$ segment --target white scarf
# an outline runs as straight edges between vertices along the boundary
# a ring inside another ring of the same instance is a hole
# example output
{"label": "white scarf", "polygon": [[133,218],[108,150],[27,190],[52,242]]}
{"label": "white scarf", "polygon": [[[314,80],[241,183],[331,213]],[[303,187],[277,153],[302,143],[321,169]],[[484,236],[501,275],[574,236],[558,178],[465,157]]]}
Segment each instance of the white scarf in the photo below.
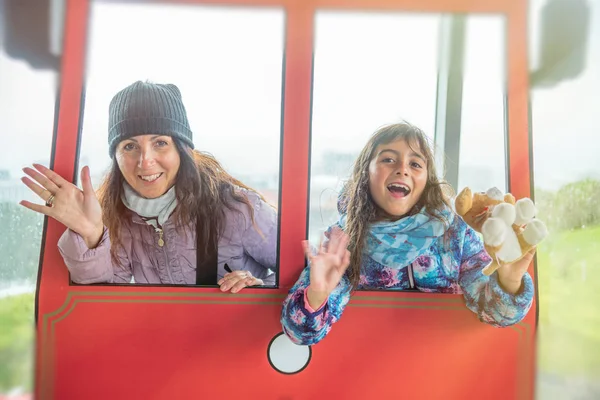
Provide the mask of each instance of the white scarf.
{"label": "white scarf", "polygon": [[123,191],[121,199],[126,207],[137,214],[144,219],[146,223],[159,229],[169,217],[177,205],[177,200],[175,190],[175,186],[171,187],[165,194],[157,198],[149,199],[141,197],[128,183],[124,182],[123,187]]}

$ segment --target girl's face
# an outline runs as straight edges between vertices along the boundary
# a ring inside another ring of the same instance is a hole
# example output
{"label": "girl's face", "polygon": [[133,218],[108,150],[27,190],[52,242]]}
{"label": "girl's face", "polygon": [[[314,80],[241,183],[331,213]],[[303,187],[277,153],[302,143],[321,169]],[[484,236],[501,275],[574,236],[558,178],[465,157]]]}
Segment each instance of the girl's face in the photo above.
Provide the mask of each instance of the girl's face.
{"label": "girl's face", "polygon": [[421,197],[427,182],[428,174],[426,158],[415,145],[411,147],[404,139],[399,139],[390,143],[378,145],[369,164],[369,188],[371,196],[379,209],[382,219],[389,219],[396,220],[409,213]]}
{"label": "girl's face", "polygon": [[180,165],[180,156],[175,144],[170,136],[150,135],[139,135],[120,142],[116,150],[116,159],[121,172],[128,184],[141,196],[147,198],[156,198],[161,196],[165,193],[174,185]]}

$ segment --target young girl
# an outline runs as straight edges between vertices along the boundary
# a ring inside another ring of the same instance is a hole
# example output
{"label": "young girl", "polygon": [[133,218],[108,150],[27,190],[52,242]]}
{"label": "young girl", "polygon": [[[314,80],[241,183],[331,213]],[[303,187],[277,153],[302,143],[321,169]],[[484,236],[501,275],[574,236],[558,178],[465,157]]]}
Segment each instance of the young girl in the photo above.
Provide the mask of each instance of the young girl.
{"label": "young girl", "polygon": [[340,221],[326,232],[327,241],[314,255],[306,241],[302,243],[309,262],[284,302],[282,313],[283,331],[297,344],[312,345],[323,339],[341,315],[354,289],[418,290],[423,292],[462,293],[469,309],[478,314],[480,320],[498,327],[509,326],[522,320],[531,306],[534,292],[533,283],[527,269],[533,257],[534,251],[516,263],[504,266],[489,277],[482,274],[481,270],[492,261],[479,237],[463,220],[452,211],[436,174],[433,155],[423,132],[410,124],[403,123],[383,127],[373,135],[355,162],[352,176],[340,195],[338,206],[341,216]]}

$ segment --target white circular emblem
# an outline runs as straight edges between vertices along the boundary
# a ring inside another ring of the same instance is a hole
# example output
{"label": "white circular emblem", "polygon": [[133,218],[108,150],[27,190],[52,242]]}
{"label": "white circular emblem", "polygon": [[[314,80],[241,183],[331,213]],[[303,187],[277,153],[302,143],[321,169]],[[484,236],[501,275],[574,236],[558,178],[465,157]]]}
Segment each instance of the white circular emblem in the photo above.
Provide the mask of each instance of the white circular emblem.
{"label": "white circular emblem", "polygon": [[279,372],[286,374],[292,374],[300,372],[309,364],[311,357],[311,346],[299,345],[294,344],[282,331],[272,339],[268,347],[268,359],[273,368]]}

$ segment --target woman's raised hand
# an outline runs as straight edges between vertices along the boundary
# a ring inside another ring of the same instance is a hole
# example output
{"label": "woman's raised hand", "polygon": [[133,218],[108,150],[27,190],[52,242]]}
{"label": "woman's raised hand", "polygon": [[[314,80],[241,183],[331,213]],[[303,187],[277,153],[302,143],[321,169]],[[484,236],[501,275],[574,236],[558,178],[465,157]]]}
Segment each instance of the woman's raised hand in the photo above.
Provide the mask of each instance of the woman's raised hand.
{"label": "woman's raised hand", "polygon": [[40,205],[23,200],[19,203],[25,207],[53,218],[80,235],[90,249],[96,247],[102,236],[104,229],[101,207],[92,186],[89,167],[83,167],[81,171],[82,190],[53,171],[39,164],[33,164],[35,169],[27,167],[22,170],[32,179],[25,177],[21,178],[24,183],[47,204]]}

